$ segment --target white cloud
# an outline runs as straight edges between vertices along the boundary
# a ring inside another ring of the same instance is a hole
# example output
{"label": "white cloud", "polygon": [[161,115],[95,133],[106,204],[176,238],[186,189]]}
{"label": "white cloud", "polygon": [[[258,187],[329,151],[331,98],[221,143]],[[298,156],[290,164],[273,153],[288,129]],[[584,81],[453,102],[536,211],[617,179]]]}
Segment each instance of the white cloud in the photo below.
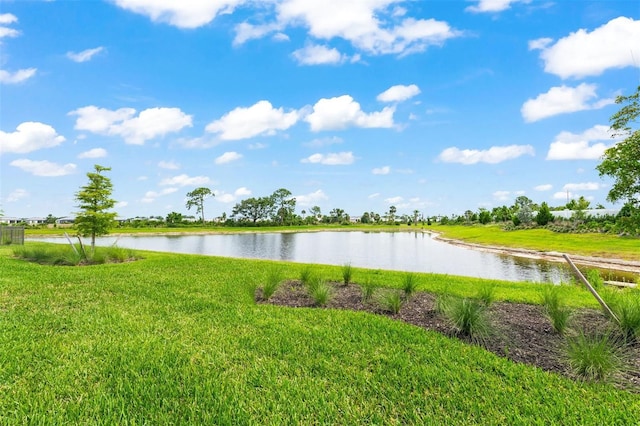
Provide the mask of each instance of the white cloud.
{"label": "white cloud", "polygon": [[216,202],[217,201],[224,204],[228,204],[236,201],[240,197],[244,196],[248,196],[253,193],[245,187],[242,187],[235,190],[233,194],[223,191],[215,190],[214,193]]}
{"label": "white cloud", "polygon": [[103,158],[107,156],[107,152],[105,149],[101,148],[95,148],[90,150],[89,150],[82,153],[78,155],[79,160],[80,159],[88,159]]}
{"label": "white cloud", "polygon": [[348,165],[352,164],[356,160],[352,152],[341,152],[337,153],[322,154],[317,153],[310,156],[306,158],[301,160],[302,163],[317,163],[325,165]]}
{"label": "white cloud", "polygon": [[609,127],[604,125],[597,125],[580,134],[576,134],[566,131],[561,132],[550,145],[546,160],[595,160],[601,158],[607,148],[613,145],[613,142],[606,143],[602,142],[592,143],[596,141],[612,141],[612,133]]}
{"label": "white cloud", "polygon": [[303,144],[303,146],[314,148],[320,148],[325,146],[329,146],[335,144],[339,144],[343,143],[343,139],[334,135],[333,137],[317,138]]}
{"label": "white cloud", "polygon": [[465,10],[470,12],[477,13],[484,13],[488,12],[492,13],[499,12],[509,9],[512,3],[516,3],[522,0],[478,0],[476,5],[468,6]]}
{"label": "white cloud", "polygon": [[302,206],[311,206],[315,205],[324,200],[328,200],[329,197],[325,194],[323,190],[320,189],[316,191],[308,194],[302,195],[296,195],[295,197],[297,205]]}
{"label": "white cloud", "polygon": [[375,193],[371,194],[367,197],[370,199],[372,199],[376,198],[380,196],[380,193]]}
{"label": "white cloud", "polygon": [[292,55],[300,65],[340,64],[348,60],[348,56],[340,53],[337,49],[328,47],[323,45],[308,45],[303,48],[295,50]]}
{"label": "white cloud", "polygon": [[0,153],[27,153],[41,149],[54,147],[59,145],[66,140],[63,136],[57,134],[56,130],[49,125],[37,122],[24,122],[17,126],[16,131],[12,133],[6,133],[0,130]]}
{"label": "white cloud", "polygon": [[135,116],[136,110],[131,108],[122,108],[114,111],[92,106],[86,106],[70,112],[69,114],[78,116],[75,126],[76,130],[86,130],[94,133],[107,135],[120,136],[129,144],[142,145],[147,141],[171,133],[177,132],[184,128],[192,126],[192,117],[183,113],[179,108],[151,108],[141,111],[137,117]]}
{"label": "white cloud", "polygon": [[255,143],[249,144],[248,148],[251,150],[257,150],[264,149],[268,147],[268,145],[263,143],[257,142]]}
{"label": "white cloud", "polygon": [[525,102],[521,109],[522,116],[526,122],[534,122],[549,117],[561,114],[575,112],[585,110],[598,109],[610,104],[614,104],[614,99],[603,99],[589,104],[590,99],[597,98],[596,90],[597,86],[594,84],[583,83],[576,87],[569,87],[564,85],[559,87],[553,87],[546,93],[540,94],[534,99],[530,99]]}
{"label": "white cloud", "polygon": [[208,177],[204,176],[199,176],[191,177],[185,174],[181,174],[173,177],[164,179],[160,181],[159,185],[162,186],[180,186],[178,187],[204,185],[210,183],[211,181]]}
{"label": "white cloud", "polygon": [[391,172],[391,168],[388,166],[384,166],[380,168],[376,168],[372,169],[372,173],[375,175],[387,175]]}
{"label": "white cloud", "polygon": [[17,167],[28,173],[38,176],[53,177],[68,175],[74,173],[76,169],[76,165],[71,163],[61,165],[51,162],[45,160],[41,161],[34,161],[26,159],[19,159],[11,162],[10,165]]}
{"label": "white cloud", "polygon": [[3,26],[5,25],[9,25],[17,22],[18,20],[16,16],[7,12],[6,14],[0,14],[0,39],[6,37],[16,37],[21,33],[14,29]]}
{"label": "white cloud", "polygon": [[179,170],[180,168],[180,164],[173,161],[161,161],[158,163],[158,167],[163,169],[170,170]]}
{"label": "white cloud", "polygon": [[225,152],[225,153],[215,159],[214,163],[219,165],[223,164],[227,164],[240,159],[244,156],[243,155],[236,152]]}
{"label": "white cloud", "polygon": [[341,130],[350,127],[375,128],[389,128],[393,127],[393,115],[395,111],[395,107],[385,107],[382,111],[369,113],[366,113],[361,110],[360,104],[347,94],[339,97],[320,99],[313,107],[313,112],[306,116],[305,120],[309,123],[312,131],[335,130]]}
{"label": "white cloud", "polygon": [[159,192],[155,191],[147,191],[144,196],[140,201],[144,203],[150,203],[154,201],[158,198],[162,196],[177,192],[179,188],[169,187],[171,188],[166,188]]}
{"label": "white cloud", "polygon": [[7,202],[16,202],[23,198],[27,198],[30,195],[29,192],[24,189],[19,188],[9,193],[9,194],[7,198]]}
{"label": "white cloud", "polygon": [[638,58],[640,58],[640,20],[624,17],[619,17],[612,20],[591,32],[581,29],[551,44],[552,40],[548,39],[535,40],[529,44],[530,49],[541,49],[540,57],[544,62],[545,71],[563,78],[577,78],[600,75],[608,69],[616,69],[633,66],[639,67]]}
{"label": "white cloud", "polygon": [[574,198],[574,194],[573,193],[564,191],[566,192],[557,192],[553,194],[552,198],[556,200],[566,200],[572,198]]}
{"label": "white cloud", "polygon": [[[274,23],[259,25],[254,25],[247,22],[243,22],[235,26],[236,35],[233,41],[233,45],[237,46],[242,44],[249,40],[261,38],[271,33],[279,31],[281,28],[280,24]],[[273,37],[282,41],[288,40],[288,36],[286,34],[278,33]]]}
{"label": "white cloud", "polygon": [[400,196],[398,196],[394,197],[386,198],[384,201],[390,204],[396,204],[401,202],[405,199],[404,198]]}
{"label": "white cloud", "polygon": [[467,149],[461,150],[456,147],[447,148],[441,152],[438,158],[441,161],[449,163],[459,163],[467,165],[474,164],[481,162],[484,163],[495,164],[512,159],[518,158],[523,155],[529,155],[533,156],[535,153],[534,148],[530,145],[510,145],[508,146],[500,146],[492,147],[487,150],[477,150]]}
{"label": "white cloud", "polygon": [[535,185],[534,190],[539,191],[548,191],[552,189],[554,185],[550,184],[542,184],[537,186],[536,187]]}
{"label": "white cloud", "polygon": [[564,185],[563,188],[564,191],[593,191],[601,189],[601,185],[596,182],[586,182],[584,183],[569,183]]}
{"label": "white cloud", "polygon": [[126,201],[119,201],[121,202],[117,202],[114,207],[117,208],[123,208],[127,206],[128,206],[129,203]]}
{"label": "white cloud", "polygon": [[72,61],[80,63],[85,62],[91,60],[93,56],[99,53],[105,49],[101,46],[95,48],[89,49],[79,52],[73,52],[69,51],[66,55]]}
{"label": "white cloud", "polygon": [[510,191],[498,190],[500,191],[496,191],[492,194],[494,198],[498,201],[504,202],[509,200],[512,196],[511,192]]}
{"label": "white cloud", "polygon": [[15,15],[8,13],[4,13],[6,14],[0,14],[0,23],[1,25],[5,25],[14,23],[18,21],[17,17]]}
{"label": "white cloud", "polygon": [[237,196],[248,196],[252,194],[252,191],[248,189],[245,187],[241,187],[237,189],[233,193]]}
{"label": "white cloud", "polygon": [[391,87],[377,96],[377,100],[383,102],[401,102],[409,99],[417,95],[421,92],[418,86],[413,84],[407,86],[403,85],[396,85]]}
{"label": "white cloud", "polygon": [[166,23],[181,28],[195,28],[203,26],[214,20],[217,15],[232,13],[235,7],[247,2],[247,0],[199,0],[195,1],[151,0],[112,0],[116,5],[124,9],[149,17],[152,21]]}
{"label": "white cloud", "polygon": [[273,108],[272,104],[264,99],[247,108],[239,107],[229,112],[219,119],[209,123],[206,127],[206,131],[212,133],[218,133],[220,138],[224,140],[236,140],[249,138],[264,134],[269,135],[274,135],[277,130],[285,130],[296,124],[300,116],[299,112],[295,110],[285,113],[283,108]]}
{"label": "white cloud", "polygon": [[15,84],[23,82],[32,77],[36,74],[37,70],[36,68],[29,68],[27,69],[22,69],[12,73],[5,70],[0,70],[0,83],[7,84]]}

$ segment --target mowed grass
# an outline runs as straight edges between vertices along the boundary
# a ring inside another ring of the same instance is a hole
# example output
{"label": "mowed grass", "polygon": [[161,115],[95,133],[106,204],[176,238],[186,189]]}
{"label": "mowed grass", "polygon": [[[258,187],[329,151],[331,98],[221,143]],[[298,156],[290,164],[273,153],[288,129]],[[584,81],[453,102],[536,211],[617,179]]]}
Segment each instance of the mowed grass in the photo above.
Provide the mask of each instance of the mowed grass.
{"label": "mowed grass", "polygon": [[[504,360],[479,348],[378,315],[323,309],[294,309],[254,303],[252,291],[265,281],[274,264],[281,268],[284,278],[297,279],[306,266],[299,264],[144,252],[142,261],[84,267],[43,266],[12,258],[10,249],[0,247],[0,424],[475,424],[633,424],[640,416],[640,397],[609,385],[581,383]],[[418,273],[419,289],[472,297],[483,280]],[[539,284],[493,282],[496,300],[539,301]],[[354,269],[353,281],[401,289],[405,273]],[[566,302],[575,306],[595,306],[586,291],[566,285]],[[312,266],[314,275],[341,282],[341,266]]]}
{"label": "mowed grass", "polygon": [[533,229],[510,231],[504,231],[497,225],[485,226],[481,225],[465,226],[442,226],[436,225],[428,229],[441,233],[443,237],[459,240],[471,243],[528,249],[542,251],[552,251],[589,256],[615,258],[637,261],[640,261],[640,238],[636,237],[594,233],[577,234],[567,233],[558,233],[545,229]]}

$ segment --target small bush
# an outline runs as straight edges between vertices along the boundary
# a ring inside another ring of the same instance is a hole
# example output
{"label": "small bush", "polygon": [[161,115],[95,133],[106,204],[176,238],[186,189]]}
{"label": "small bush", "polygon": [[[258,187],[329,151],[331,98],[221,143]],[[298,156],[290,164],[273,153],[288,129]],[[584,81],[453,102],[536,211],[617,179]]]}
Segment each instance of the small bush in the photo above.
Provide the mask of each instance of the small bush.
{"label": "small bush", "polygon": [[477,291],[477,298],[487,307],[491,305],[495,300],[495,284],[491,283],[487,283],[489,284],[484,284],[479,287]]}
{"label": "small bush", "polygon": [[492,333],[492,328],[489,319],[486,305],[475,299],[470,299],[453,297],[449,297],[437,304],[438,308],[447,319],[458,333],[469,337],[475,340],[481,340]]}
{"label": "small bush", "polygon": [[418,280],[416,275],[412,273],[406,273],[403,279],[402,287],[404,294],[407,299],[411,297],[411,295],[417,291],[418,285]]}
{"label": "small bush", "polygon": [[555,285],[548,285],[543,288],[541,297],[543,306],[545,311],[545,314],[550,321],[554,330],[559,334],[564,334],[569,322],[572,312],[564,303],[564,302],[560,297],[560,287]]}
{"label": "small bush", "polygon": [[379,303],[382,309],[393,314],[399,313],[404,301],[402,296],[400,292],[393,290],[383,293],[379,298]]}
{"label": "small bush", "polygon": [[312,271],[311,266],[305,266],[302,270],[300,274],[300,283],[306,286],[309,283],[312,278],[313,274]]}
{"label": "small bush", "polygon": [[362,297],[362,302],[365,303],[369,302],[372,299],[376,289],[377,289],[377,284],[373,283],[369,278],[365,283],[361,285]]}
{"label": "small bush", "polygon": [[347,263],[342,266],[342,273],[343,281],[344,285],[347,285],[352,279],[353,275],[353,271],[352,267],[350,263]]}
{"label": "small bush", "polygon": [[262,295],[263,300],[269,300],[281,284],[282,278],[282,271],[278,268],[273,268],[268,272],[265,284],[263,285],[262,290],[263,290]]}
{"label": "small bush", "polygon": [[599,270],[595,269],[591,269],[587,271],[586,276],[587,281],[591,284],[593,288],[599,291],[604,288],[604,282],[603,278],[602,278]]}
{"label": "small bush", "polygon": [[602,297],[618,319],[620,323],[615,323],[619,328],[626,340],[630,341],[635,340],[640,340],[640,290],[625,290],[621,291],[612,289],[602,293]]}
{"label": "small bush", "polygon": [[603,381],[607,380],[617,373],[624,371],[624,359],[620,345],[608,334],[590,335],[581,332],[576,335],[567,339],[565,354],[569,366],[574,374],[583,380],[596,381]]}
{"label": "small bush", "polygon": [[316,306],[323,306],[331,299],[333,289],[327,282],[323,280],[319,280],[317,284],[313,286],[309,293],[313,300]]}

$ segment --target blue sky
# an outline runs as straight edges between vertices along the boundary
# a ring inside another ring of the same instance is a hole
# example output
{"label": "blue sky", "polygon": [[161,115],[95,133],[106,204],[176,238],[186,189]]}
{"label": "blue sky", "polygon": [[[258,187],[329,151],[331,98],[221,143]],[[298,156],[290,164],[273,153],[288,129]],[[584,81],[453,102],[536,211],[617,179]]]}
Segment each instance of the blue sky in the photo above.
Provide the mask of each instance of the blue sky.
{"label": "blue sky", "polygon": [[356,216],[366,211],[385,212],[394,204],[400,214],[418,210],[427,215],[448,214],[512,204],[519,194],[556,207],[579,195],[605,206],[610,180],[600,178],[595,169],[604,150],[615,143],[608,131],[609,118],[618,108],[613,102],[617,95],[633,93],[640,82],[640,3],[636,1],[549,1],[247,0],[158,1],[154,0],[36,1],[0,0],[0,203],[5,216],[66,216],[76,212],[74,195],[96,163],[110,168],[118,214],[125,217],[186,213],[185,194],[198,186],[210,187],[217,195],[205,205],[208,218],[231,212],[234,204],[245,198],[267,196],[280,187],[290,190],[297,200],[298,212],[318,204],[326,215],[334,207]]}

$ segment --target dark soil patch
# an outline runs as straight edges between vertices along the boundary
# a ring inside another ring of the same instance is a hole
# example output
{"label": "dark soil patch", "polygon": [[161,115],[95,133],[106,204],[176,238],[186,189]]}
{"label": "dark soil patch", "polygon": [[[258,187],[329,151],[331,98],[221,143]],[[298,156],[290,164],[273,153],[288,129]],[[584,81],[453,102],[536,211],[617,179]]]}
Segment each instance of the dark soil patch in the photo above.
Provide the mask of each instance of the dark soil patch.
{"label": "dark soil patch", "polygon": [[[378,303],[371,301],[363,303],[361,287],[355,284],[343,285],[339,283],[332,283],[334,291],[330,300],[324,308],[364,311],[382,315],[456,338],[471,344],[476,344],[499,356],[507,358],[515,362],[526,364],[574,378],[563,356],[565,338],[554,331],[541,306],[516,303],[501,302],[493,303],[489,308],[489,314],[494,331],[490,336],[478,341],[457,333],[445,318],[435,310],[436,295],[425,292],[415,293],[402,307],[399,313],[393,314],[385,311]],[[266,303],[282,306],[295,307],[315,307],[313,299],[309,296],[305,287],[296,279],[284,283]],[[640,343],[636,342],[625,347],[625,353],[628,357],[627,368],[621,377],[617,377],[615,381],[620,387],[640,393]],[[610,322],[601,311],[590,309],[579,309],[574,313],[571,324],[572,330],[582,330],[586,332],[610,331]],[[261,290],[257,289],[256,299],[261,300]]]}

